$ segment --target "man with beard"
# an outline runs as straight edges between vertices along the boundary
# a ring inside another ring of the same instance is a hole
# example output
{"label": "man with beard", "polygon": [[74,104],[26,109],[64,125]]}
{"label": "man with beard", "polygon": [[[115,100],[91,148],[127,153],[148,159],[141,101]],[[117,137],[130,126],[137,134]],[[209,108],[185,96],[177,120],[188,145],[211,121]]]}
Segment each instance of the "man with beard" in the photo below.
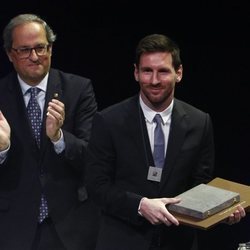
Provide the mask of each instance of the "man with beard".
{"label": "man with beard", "polygon": [[[134,76],[140,87],[139,94],[97,113],[94,118],[92,132],[87,152],[87,163],[86,167],[88,187],[90,194],[102,210],[102,218],[97,243],[97,250],[126,250],[130,249],[143,250],[155,249],[174,250],[190,250],[194,244],[195,230],[190,227],[180,225],[178,220],[166,209],[168,204],[176,203],[180,200],[173,197],[201,183],[208,183],[212,178],[214,163],[214,146],[212,122],[208,114],[174,97],[175,85],[181,81],[183,72],[179,49],[175,42],[162,34],[154,34],[144,37],[137,46],[134,70]],[[229,224],[237,222],[245,215],[245,211],[240,205],[237,211],[228,218]]]}

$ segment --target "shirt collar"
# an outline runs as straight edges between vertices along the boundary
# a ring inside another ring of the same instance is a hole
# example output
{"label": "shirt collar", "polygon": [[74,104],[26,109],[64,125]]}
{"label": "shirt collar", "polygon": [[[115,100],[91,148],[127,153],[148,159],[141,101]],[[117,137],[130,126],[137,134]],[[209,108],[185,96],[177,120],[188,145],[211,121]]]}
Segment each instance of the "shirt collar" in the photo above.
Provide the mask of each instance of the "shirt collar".
{"label": "shirt collar", "polygon": [[160,114],[162,118],[164,124],[168,123],[170,121],[173,108],[174,99],[172,100],[170,104],[166,109],[161,112],[156,112],[148,107],[143,101],[140,94],[139,100],[140,104],[140,105],[143,111],[145,119],[150,123],[153,123],[154,116],[157,114]]}
{"label": "shirt collar", "polygon": [[[31,86],[27,84],[27,83],[23,81],[19,75],[17,75],[18,79],[23,95],[25,95],[28,89],[32,87]],[[48,79],[48,74],[46,74],[46,75],[40,83],[35,86],[37,87],[43,91],[46,92],[47,85]]]}

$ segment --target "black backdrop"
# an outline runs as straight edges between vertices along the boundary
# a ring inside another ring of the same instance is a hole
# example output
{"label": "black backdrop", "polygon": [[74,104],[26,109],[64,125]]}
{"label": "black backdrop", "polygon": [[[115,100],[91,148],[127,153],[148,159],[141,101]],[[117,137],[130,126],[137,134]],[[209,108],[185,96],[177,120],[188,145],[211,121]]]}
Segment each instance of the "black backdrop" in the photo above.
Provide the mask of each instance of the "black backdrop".
{"label": "black backdrop", "polygon": [[[11,18],[17,14],[31,12],[39,15],[49,23],[57,35],[57,40],[54,45],[52,63],[53,67],[92,78],[99,108],[102,109],[131,95],[137,93],[138,87],[133,78],[134,49],[139,39],[150,33],[163,33],[173,38],[180,46],[184,69],[184,77],[182,81],[176,88],[176,97],[188,102],[201,109],[210,113],[213,120],[216,146],[216,166],[215,175],[224,178],[250,185],[249,162],[250,149],[249,144],[250,113],[248,100],[249,86],[249,57],[250,47],[249,43],[250,9],[246,1],[186,1],[182,2],[158,1],[127,1],[123,0],[111,1],[24,1],[8,1],[0,8],[0,30],[4,27]],[[204,234],[212,239],[206,244],[206,249],[210,250],[215,249],[214,241],[218,240],[224,249],[236,249],[238,242],[250,240],[250,218],[249,214],[246,219],[237,225],[229,226],[219,225]],[[12,69],[2,48],[0,54],[0,76],[4,75]]]}

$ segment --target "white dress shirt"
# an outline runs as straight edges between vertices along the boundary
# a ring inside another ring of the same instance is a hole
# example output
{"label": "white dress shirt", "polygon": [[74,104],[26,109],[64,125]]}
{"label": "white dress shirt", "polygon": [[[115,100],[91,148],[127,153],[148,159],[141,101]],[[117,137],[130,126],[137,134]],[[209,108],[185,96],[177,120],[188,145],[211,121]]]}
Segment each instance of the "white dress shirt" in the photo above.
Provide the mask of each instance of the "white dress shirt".
{"label": "white dress shirt", "polygon": [[171,122],[171,117],[173,106],[174,101],[172,100],[171,104],[164,110],[161,112],[156,112],[148,107],[143,101],[140,95],[140,105],[142,109],[145,119],[148,132],[149,139],[151,148],[152,153],[153,152],[154,144],[154,130],[156,126],[156,124],[153,120],[156,114],[160,114],[162,118],[163,122],[162,127],[164,135],[165,143],[165,155],[166,153],[169,135],[170,128]]}
{"label": "white dress shirt", "polygon": [[[47,85],[48,77],[48,73],[41,82],[37,85],[35,86],[41,90],[38,94],[37,96],[37,100],[41,110],[41,118],[42,120],[44,109],[45,100]],[[24,101],[27,108],[27,106],[30,98],[30,94],[31,93],[27,92],[30,87],[30,85],[29,85],[22,80],[18,74],[18,78],[23,95]],[[56,142],[51,141],[54,145],[55,152],[58,154],[62,152],[65,148],[65,143],[63,133],[61,129],[61,135],[60,139]],[[7,156],[7,154],[10,148],[10,147],[5,150],[0,152],[0,164],[2,164],[6,158]]]}

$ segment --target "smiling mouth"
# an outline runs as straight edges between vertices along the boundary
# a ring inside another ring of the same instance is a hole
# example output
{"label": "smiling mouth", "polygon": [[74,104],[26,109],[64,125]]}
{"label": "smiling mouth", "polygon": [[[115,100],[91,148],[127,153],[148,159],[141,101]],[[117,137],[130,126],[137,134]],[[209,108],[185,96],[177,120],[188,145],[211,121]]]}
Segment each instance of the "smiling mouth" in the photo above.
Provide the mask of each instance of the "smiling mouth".
{"label": "smiling mouth", "polygon": [[157,92],[161,91],[161,88],[151,88],[150,91],[155,92],[159,93]]}

